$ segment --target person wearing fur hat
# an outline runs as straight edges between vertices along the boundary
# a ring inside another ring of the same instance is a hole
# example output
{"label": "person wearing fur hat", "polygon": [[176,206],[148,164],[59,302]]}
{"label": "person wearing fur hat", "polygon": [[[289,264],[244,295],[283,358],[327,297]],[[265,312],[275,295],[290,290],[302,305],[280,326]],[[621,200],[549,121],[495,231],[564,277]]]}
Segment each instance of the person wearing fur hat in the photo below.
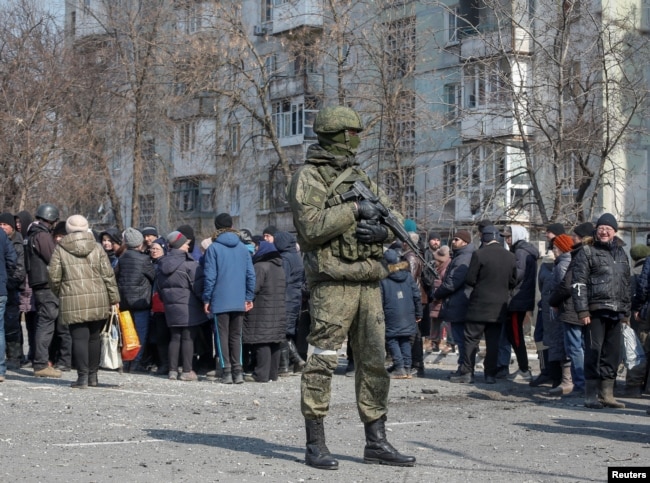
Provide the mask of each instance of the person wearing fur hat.
{"label": "person wearing fur hat", "polygon": [[124,363],[124,371],[129,372],[146,372],[147,368],[142,363],[143,354],[148,342],[152,287],[155,276],[155,271],[149,255],[143,253],[144,238],[141,232],[134,228],[130,227],[124,231],[122,236],[126,249],[119,259],[116,272],[116,276],[121,298],[121,310],[130,310],[141,345],[141,349],[133,361]]}
{"label": "person wearing fur hat", "polygon": [[626,406],[614,399],[613,391],[620,359],[621,331],[620,322],[628,323],[631,309],[630,290],[630,266],[628,257],[623,248],[625,243],[617,236],[618,222],[612,214],[606,212],[597,220],[595,235],[590,244],[583,242],[583,246],[575,255],[572,277],[572,294],[574,306],[580,322],[584,327],[585,347],[585,406],[594,409],[606,407],[622,408]]}
{"label": "person wearing fur hat", "polygon": [[89,230],[86,218],[80,215],[72,215],[66,221],[67,235],[60,241],[53,253],[49,266],[49,281],[51,289],[60,300],[60,318],[62,323],[69,328],[72,339],[72,352],[77,374],[77,381],[72,383],[72,387],[81,389],[98,385],[97,375],[100,359],[100,333],[110,314],[112,306],[118,307],[120,298],[113,269],[105,252],[96,242],[94,236]]}
{"label": "person wearing fur hat", "polygon": [[[204,284],[204,272],[202,268],[188,253],[190,240],[178,231],[172,231],[166,238],[169,248],[169,253],[160,259],[157,266],[156,288],[164,305],[166,322],[171,332],[168,355],[169,367],[168,376],[170,380],[193,381],[199,380],[192,368],[192,361],[194,353],[194,344],[200,325],[207,320],[207,315],[203,309],[202,299]],[[182,372],[179,376],[179,352],[181,356]]]}
{"label": "person wearing fur hat", "polygon": [[410,341],[417,331],[417,324],[422,317],[422,305],[420,295],[420,290],[411,274],[408,261],[400,261],[397,254],[394,250],[388,249],[384,254],[384,258],[388,264],[389,276],[380,282],[385,321],[386,343],[393,362],[392,367],[389,371],[392,379],[411,379],[412,358]]}
{"label": "person wearing fur hat", "polygon": [[204,310],[213,320],[216,346],[221,370],[221,382],[225,384],[240,384],[244,382],[242,363],[242,334],[244,314],[253,308],[255,288],[255,272],[249,251],[239,237],[239,231],[234,229],[232,217],[227,213],[220,213],[215,218],[214,222],[216,230],[212,243],[207,249],[204,257],[205,281],[203,296]]}

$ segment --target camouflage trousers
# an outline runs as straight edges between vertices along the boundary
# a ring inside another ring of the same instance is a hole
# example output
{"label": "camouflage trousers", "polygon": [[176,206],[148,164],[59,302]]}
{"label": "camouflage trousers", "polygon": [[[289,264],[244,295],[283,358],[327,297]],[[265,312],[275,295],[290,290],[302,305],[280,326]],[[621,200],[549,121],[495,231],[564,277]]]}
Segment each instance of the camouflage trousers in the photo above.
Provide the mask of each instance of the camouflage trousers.
{"label": "camouflage trousers", "polygon": [[337,356],[336,351],[340,349],[347,335],[353,351],[355,367],[355,386],[358,411],[362,422],[372,422],[386,414],[390,380],[384,365],[385,359],[385,327],[380,287],[378,282],[363,283],[347,282],[324,282],[312,287],[310,303],[311,319],[310,335],[307,340],[315,349],[315,353],[310,356],[303,370],[301,382],[301,409],[305,419],[317,419],[327,416],[330,404],[332,375],[337,366]]}

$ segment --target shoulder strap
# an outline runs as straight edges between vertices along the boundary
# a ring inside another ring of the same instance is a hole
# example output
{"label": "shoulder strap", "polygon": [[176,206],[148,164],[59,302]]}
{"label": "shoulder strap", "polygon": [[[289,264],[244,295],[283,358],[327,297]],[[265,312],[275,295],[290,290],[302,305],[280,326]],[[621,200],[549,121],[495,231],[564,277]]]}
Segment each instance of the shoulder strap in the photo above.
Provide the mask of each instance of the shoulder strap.
{"label": "shoulder strap", "polygon": [[328,199],[331,198],[337,187],[346,180],[353,170],[352,166],[347,167],[333,182],[328,190],[327,197]]}

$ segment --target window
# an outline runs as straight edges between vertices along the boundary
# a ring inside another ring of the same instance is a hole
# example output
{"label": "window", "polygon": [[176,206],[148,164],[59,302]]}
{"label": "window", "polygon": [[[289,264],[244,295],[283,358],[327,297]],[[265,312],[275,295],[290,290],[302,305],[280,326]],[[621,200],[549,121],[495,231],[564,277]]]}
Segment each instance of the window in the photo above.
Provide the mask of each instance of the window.
{"label": "window", "polygon": [[416,22],[415,17],[410,17],[387,24],[387,61],[388,75],[390,79],[396,79],[404,77],[408,74],[414,72],[415,68],[417,42],[416,35]]}
{"label": "window", "polygon": [[148,195],[139,195],[140,212],[139,221],[139,226],[145,226],[149,224],[155,224],[155,195],[152,194]]}
{"label": "window", "polygon": [[83,11],[84,15],[91,15],[91,0],[84,0],[83,5]]}
{"label": "window", "polygon": [[229,147],[229,151],[234,154],[238,153],[240,149],[240,124],[239,123],[235,124],[232,124],[228,126],[229,132],[229,141],[228,143]]}
{"label": "window", "polygon": [[258,191],[259,195],[258,202],[258,210],[265,211],[270,209],[270,195],[269,193],[270,189],[268,181],[262,181],[258,183]]}
{"label": "window", "polygon": [[192,121],[187,121],[180,124],[180,138],[179,142],[180,152],[184,154],[190,152],[194,150],[196,146],[196,122]]}
{"label": "window", "polygon": [[155,145],[155,140],[152,139],[145,141],[142,152],[143,163],[142,180],[142,184],[146,186],[151,186],[155,180],[156,160]]}
{"label": "window", "polygon": [[582,170],[576,157],[573,153],[561,160],[561,166],[560,166],[562,178],[562,195],[571,195],[576,193],[582,177]]}
{"label": "window", "polygon": [[450,120],[456,119],[458,117],[461,98],[460,95],[460,84],[448,84],[444,86],[444,97],[443,101],[445,105],[447,118]]}
{"label": "window", "polygon": [[499,58],[481,62],[477,62],[469,64],[464,68],[463,75],[463,82],[465,94],[465,107],[472,109],[473,108],[484,107],[498,103],[506,103],[511,100],[510,69],[508,59],[504,58]]}
{"label": "window", "polygon": [[265,58],[265,72],[267,76],[271,76],[277,73],[277,54],[274,53],[269,55]]}
{"label": "window", "polygon": [[452,6],[446,13],[446,39],[447,43],[452,44],[458,43],[459,39],[459,24],[460,6]]}
{"label": "window", "polygon": [[452,161],[448,161],[444,163],[443,184],[443,196],[445,202],[451,199],[455,196],[456,188],[456,160]]}
{"label": "window", "polygon": [[415,93],[408,91],[400,92],[398,103],[396,125],[396,131],[398,148],[401,152],[410,153],[414,152],[415,148]]}
{"label": "window", "polygon": [[174,182],[174,188],[173,192],[175,205],[176,209],[180,212],[190,212],[194,211],[197,205],[197,201],[199,192],[199,180],[193,179],[179,179]]}
{"label": "window", "polygon": [[457,163],[453,172],[458,184],[456,195],[469,200],[471,213],[475,215],[481,210],[487,209],[489,205],[504,204],[505,200],[504,188],[506,179],[506,166],[505,149],[500,146],[486,145],[482,146],[476,146],[459,150]]}
{"label": "window", "polygon": [[240,187],[237,185],[231,187],[231,199],[230,214],[233,216],[240,216]]}
{"label": "window", "polygon": [[563,93],[563,97],[565,101],[574,99],[580,96],[582,90],[581,79],[581,66],[580,61],[573,61],[564,66],[563,73],[564,78]]}
{"label": "window", "polygon": [[281,138],[299,135],[303,135],[304,123],[304,110],[303,103],[293,103],[288,100],[274,102],[272,105],[272,117],[276,132],[277,137]]}
{"label": "window", "polygon": [[274,0],[261,0],[262,3],[261,8],[261,22],[264,23],[273,21],[273,6]]}
{"label": "window", "polygon": [[206,213],[213,213],[215,210],[216,189],[201,182],[200,193],[200,211]]}

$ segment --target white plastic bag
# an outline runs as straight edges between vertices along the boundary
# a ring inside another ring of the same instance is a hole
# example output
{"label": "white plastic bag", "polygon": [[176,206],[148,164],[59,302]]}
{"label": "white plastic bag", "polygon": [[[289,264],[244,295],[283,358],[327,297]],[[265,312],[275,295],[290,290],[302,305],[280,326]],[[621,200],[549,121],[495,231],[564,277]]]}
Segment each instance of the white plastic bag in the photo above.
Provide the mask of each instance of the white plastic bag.
{"label": "white plastic bag", "polygon": [[622,354],[625,367],[629,370],[646,361],[645,353],[642,345],[634,330],[627,324],[621,324],[622,340]]}

